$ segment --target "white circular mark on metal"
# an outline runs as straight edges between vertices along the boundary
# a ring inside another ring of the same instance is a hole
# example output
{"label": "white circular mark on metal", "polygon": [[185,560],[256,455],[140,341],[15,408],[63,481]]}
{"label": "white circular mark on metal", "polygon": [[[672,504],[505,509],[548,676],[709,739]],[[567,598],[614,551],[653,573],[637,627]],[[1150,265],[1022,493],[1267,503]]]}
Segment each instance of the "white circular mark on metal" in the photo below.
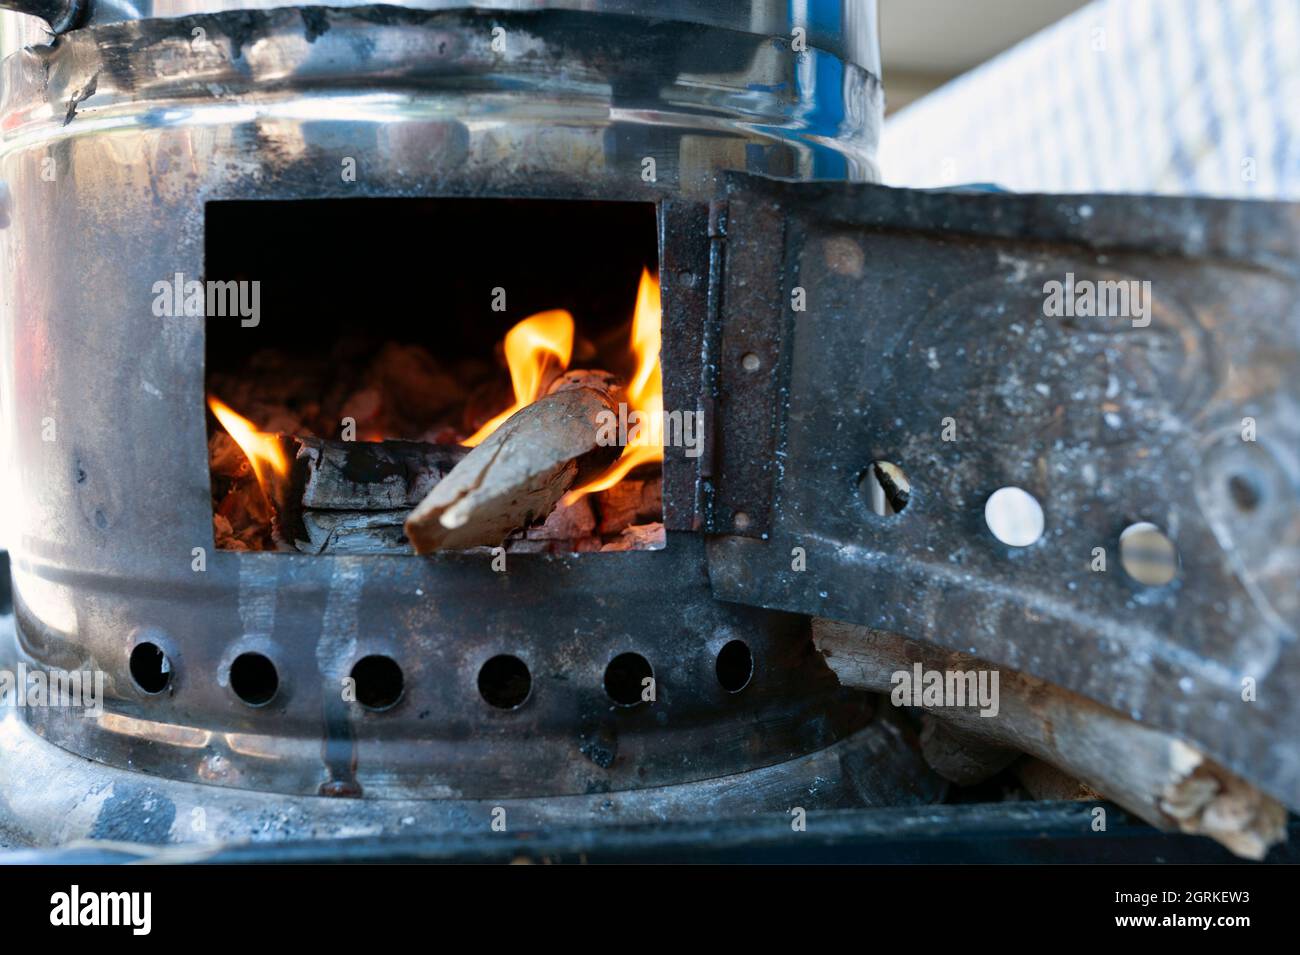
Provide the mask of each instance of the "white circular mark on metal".
{"label": "white circular mark on metal", "polygon": [[988,499],[985,505],[985,518],[987,526],[997,539],[1010,546],[1023,547],[1031,545],[1040,539],[1044,530],[1044,514],[1037,500],[1029,493],[1018,487],[1009,486],[998,489]]}

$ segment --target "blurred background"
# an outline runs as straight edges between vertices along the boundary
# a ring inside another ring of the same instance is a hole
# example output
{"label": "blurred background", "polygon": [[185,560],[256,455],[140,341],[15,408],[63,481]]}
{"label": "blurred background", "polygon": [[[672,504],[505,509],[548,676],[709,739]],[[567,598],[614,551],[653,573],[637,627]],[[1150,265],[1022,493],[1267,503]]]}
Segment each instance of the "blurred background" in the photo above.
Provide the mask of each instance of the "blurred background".
{"label": "blurred background", "polygon": [[1086,5],[1086,0],[878,0],[883,72],[886,76],[887,113],[891,113],[1002,52],[1036,32]]}
{"label": "blurred background", "polygon": [[1300,0],[1098,0],[1085,4],[1056,0],[879,0],[884,88],[889,111],[878,156],[885,184],[928,188],[987,182],[1018,192],[1087,193],[1141,193],[1283,200],[1300,200]]}

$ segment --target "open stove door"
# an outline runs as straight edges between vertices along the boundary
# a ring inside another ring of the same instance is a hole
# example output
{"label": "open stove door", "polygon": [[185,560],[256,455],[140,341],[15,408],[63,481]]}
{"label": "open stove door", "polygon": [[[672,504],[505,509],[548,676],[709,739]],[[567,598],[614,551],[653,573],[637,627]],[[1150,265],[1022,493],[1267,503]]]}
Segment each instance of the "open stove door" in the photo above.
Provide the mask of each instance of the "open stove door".
{"label": "open stove door", "polygon": [[[1300,805],[1300,645],[1300,205],[1210,199],[916,191],[855,184],[797,184],[735,174],[710,215],[713,262],[704,406],[711,447],[702,465],[702,512],[713,592],[725,600],[843,620],[901,634],[1036,675],[1186,739],[1293,807]],[[1140,584],[1120,564],[1120,535],[1143,521],[1159,527],[1177,547],[1177,577],[1160,587]],[[1025,490],[1042,506],[1044,533],[1030,546],[1008,546],[990,531],[984,512],[990,495],[1007,485]],[[886,517],[871,508],[873,461],[898,465],[911,487],[904,508]]]}

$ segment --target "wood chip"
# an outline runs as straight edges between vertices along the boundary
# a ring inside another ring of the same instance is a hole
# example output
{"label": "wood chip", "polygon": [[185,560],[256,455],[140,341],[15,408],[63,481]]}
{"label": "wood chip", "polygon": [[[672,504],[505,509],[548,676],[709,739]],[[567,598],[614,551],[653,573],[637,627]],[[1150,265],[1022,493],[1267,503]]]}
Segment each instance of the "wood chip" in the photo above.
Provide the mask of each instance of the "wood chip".
{"label": "wood chip", "polygon": [[558,505],[542,524],[527,529],[526,538],[534,540],[572,541],[591,536],[596,527],[596,518],[586,495],[570,505]]}
{"label": "wood chip", "polygon": [[635,525],[625,528],[617,539],[603,545],[600,550],[605,552],[649,550],[659,550],[666,546],[666,534],[662,522],[644,525]]}

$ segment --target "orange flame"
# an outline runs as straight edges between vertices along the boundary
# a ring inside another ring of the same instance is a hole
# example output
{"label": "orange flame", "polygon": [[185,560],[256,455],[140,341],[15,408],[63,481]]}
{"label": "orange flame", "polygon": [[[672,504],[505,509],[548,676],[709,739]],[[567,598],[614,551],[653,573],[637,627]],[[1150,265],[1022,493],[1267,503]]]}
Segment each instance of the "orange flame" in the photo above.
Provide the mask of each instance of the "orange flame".
{"label": "orange flame", "polygon": [[208,396],[208,405],[222,426],[244,453],[252,468],[259,486],[269,495],[272,475],[279,478],[288,477],[290,464],[277,436],[259,431],[250,420],[244,418],[213,396]]}
{"label": "orange flame", "polygon": [[569,492],[562,501],[565,506],[570,505],[586,494],[607,489],[616,484],[641,463],[663,460],[663,398],[661,365],[659,358],[661,342],[661,297],[658,279],[643,269],[637,296],[631,335],[631,346],[637,360],[637,367],[626,389],[629,418],[632,412],[639,412],[641,427],[630,430],[628,442],[618,460],[602,474],[583,486]]}
{"label": "orange flame", "polygon": [[548,366],[557,362],[561,371],[567,368],[572,352],[574,337],[574,319],[566,310],[550,310],[533,315],[516,324],[507,334],[504,341],[504,349],[515,397],[514,404],[487,422],[473,435],[461,443],[471,447],[478,445],[514,414],[538,398],[545,383]]}

